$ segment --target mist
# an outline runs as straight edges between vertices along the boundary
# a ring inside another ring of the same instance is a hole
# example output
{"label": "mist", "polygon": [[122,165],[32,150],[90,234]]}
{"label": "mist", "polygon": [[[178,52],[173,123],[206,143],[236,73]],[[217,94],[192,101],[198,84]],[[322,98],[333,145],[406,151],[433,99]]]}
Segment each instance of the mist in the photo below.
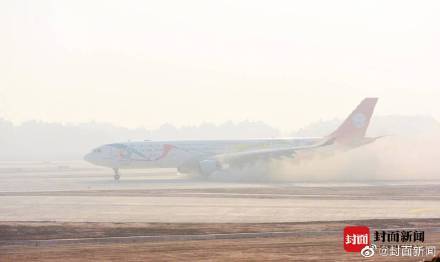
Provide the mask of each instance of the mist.
{"label": "mist", "polygon": [[270,177],[274,180],[311,181],[358,181],[405,180],[438,180],[440,177],[440,165],[437,158],[440,154],[440,134],[436,133],[428,133],[410,137],[408,136],[391,136],[382,138],[371,144],[345,152],[337,152],[331,156],[321,156],[317,155],[315,158],[302,161],[275,160],[270,163]]}
{"label": "mist", "polygon": [[[302,157],[300,153],[294,158],[273,159],[268,163],[258,163],[229,171],[230,175],[223,173],[217,175],[214,179],[230,181],[256,181],[279,182],[285,181],[294,182],[325,182],[330,181],[343,182],[364,182],[394,180],[416,180],[421,181],[436,180],[440,179],[440,164],[438,160],[440,153],[440,127],[437,121],[427,117],[383,116],[375,119],[369,132],[370,136],[385,136],[372,143],[347,151],[324,152],[305,157]],[[299,130],[295,134],[315,136],[323,136],[331,132],[341,121],[335,120],[317,122]]]}
{"label": "mist", "polygon": [[408,180],[416,180],[420,182],[440,179],[440,166],[438,159],[440,152],[440,133],[427,133],[414,136],[391,136],[382,138],[371,144],[366,145],[347,151],[336,151],[331,154],[314,154],[312,158],[308,157],[301,158],[300,154],[294,158],[288,158],[276,159],[269,162],[259,162],[238,168],[231,168],[226,171],[217,172],[210,178],[216,181],[261,182],[366,182],[395,180],[399,181]]}
{"label": "mist", "polygon": [[[439,180],[440,166],[437,159],[440,154],[440,124],[434,118],[426,116],[374,116],[367,136],[386,136],[372,143],[349,151],[337,152],[330,154],[314,154],[313,158],[302,159],[301,154],[292,158],[271,160],[270,162],[260,162],[215,173],[209,178],[213,181],[264,181],[280,182],[285,181],[302,182],[325,181],[371,181],[394,180]],[[160,128],[148,130],[144,128],[132,129],[101,123],[68,124],[36,122],[29,122],[19,125],[3,120],[0,124],[0,145],[3,149],[1,153],[1,160],[40,161],[81,160],[84,154],[93,148],[106,143],[149,140],[214,139],[277,138],[282,132],[262,122],[228,122],[218,125],[206,123],[202,125],[177,127],[171,124],[164,124]],[[291,136],[319,137],[327,135],[341,123],[340,118],[315,122],[291,133]]]}
{"label": "mist", "polygon": [[26,160],[43,161],[66,160],[81,160],[84,155],[92,149],[100,145],[118,142],[153,140],[174,140],[235,139],[264,138],[279,137],[280,133],[277,129],[262,122],[255,121],[227,122],[218,125],[210,123],[206,123],[196,126],[185,126],[177,127],[171,124],[164,124],[155,129],[137,128],[126,128],[107,123],[91,122],[78,124],[52,123],[37,121],[30,121],[19,124],[15,124],[10,121],[0,119],[0,156],[0,160]]}

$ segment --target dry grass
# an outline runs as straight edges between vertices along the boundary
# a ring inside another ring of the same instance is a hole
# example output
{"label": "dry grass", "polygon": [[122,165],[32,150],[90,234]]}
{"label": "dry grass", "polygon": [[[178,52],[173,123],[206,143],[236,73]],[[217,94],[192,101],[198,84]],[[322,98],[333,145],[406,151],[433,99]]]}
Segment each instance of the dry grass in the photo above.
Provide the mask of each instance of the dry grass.
{"label": "dry grass", "polygon": [[[440,220],[430,219],[423,220],[378,220],[351,222],[280,223],[256,224],[177,224],[143,223],[74,223],[11,222],[0,224],[0,238],[5,245],[0,245],[0,261],[308,261],[366,261],[358,254],[351,254],[343,252],[342,243],[342,228],[349,224],[361,224],[381,228],[404,227],[415,227],[427,229],[427,242],[434,244],[440,242],[440,233],[430,232],[429,228],[440,227]],[[112,243],[74,244],[59,244],[47,246],[7,245],[7,241],[30,239],[50,239],[145,235],[202,234],[211,233],[267,232],[286,231],[298,232],[296,236],[260,238],[176,241],[149,241],[133,243],[116,242]],[[418,261],[413,258],[406,259],[398,258],[393,259],[376,256],[372,261]]]}

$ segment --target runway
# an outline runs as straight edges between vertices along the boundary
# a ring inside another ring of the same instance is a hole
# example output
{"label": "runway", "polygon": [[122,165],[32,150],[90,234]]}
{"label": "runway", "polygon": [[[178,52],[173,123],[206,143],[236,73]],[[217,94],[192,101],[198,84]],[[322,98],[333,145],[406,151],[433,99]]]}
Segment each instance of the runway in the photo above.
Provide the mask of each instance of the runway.
{"label": "runway", "polygon": [[80,161],[72,162],[43,163],[33,162],[3,162],[0,166],[0,221],[59,221],[82,222],[105,222],[228,223],[301,222],[396,218],[440,218],[440,192],[439,181],[394,181],[337,183],[280,182],[232,182],[200,180],[177,174],[174,170],[143,170],[123,172],[122,179],[119,183],[112,180],[111,170],[94,167]]}
{"label": "runway", "polygon": [[[348,225],[364,225],[380,229],[417,229],[426,231],[426,245],[436,245],[440,239],[440,181],[377,181],[345,182],[325,181],[321,182],[293,181],[227,181],[220,179],[201,180],[177,174],[175,170],[139,170],[123,171],[121,181],[113,181],[111,170],[95,167],[80,161],[60,162],[0,162],[0,261],[94,261],[98,260],[165,261],[225,260],[294,261],[315,261],[321,259],[332,261],[364,261],[360,254],[344,252],[341,241],[342,229]],[[414,258],[396,258],[386,259],[386,261],[415,261]],[[371,261],[385,261],[381,257],[376,257]]]}

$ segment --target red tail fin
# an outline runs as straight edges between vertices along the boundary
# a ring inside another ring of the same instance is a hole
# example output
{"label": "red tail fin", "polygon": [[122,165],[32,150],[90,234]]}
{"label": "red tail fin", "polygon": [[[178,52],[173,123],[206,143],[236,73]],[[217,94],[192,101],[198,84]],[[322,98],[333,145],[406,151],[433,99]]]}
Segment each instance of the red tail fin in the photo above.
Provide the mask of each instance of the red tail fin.
{"label": "red tail fin", "polygon": [[342,124],[339,128],[327,137],[328,140],[333,139],[337,143],[341,144],[348,145],[354,144],[364,138],[366,132],[370,122],[376,104],[379,98],[365,98],[349,116]]}

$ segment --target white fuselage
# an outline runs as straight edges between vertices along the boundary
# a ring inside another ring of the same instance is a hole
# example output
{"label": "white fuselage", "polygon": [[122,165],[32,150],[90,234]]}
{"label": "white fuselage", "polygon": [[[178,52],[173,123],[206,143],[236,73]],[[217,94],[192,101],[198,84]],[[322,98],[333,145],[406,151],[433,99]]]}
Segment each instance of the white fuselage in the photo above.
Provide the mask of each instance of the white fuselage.
{"label": "white fuselage", "polygon": [[306,146],[317,142],[320,138],[288,138],[286,139],[260,139],[238,140],[218,140],[156,141],[133,142],[109,144],[98,147],[84,157],[86,161],[99,165],[114,168],[178,168],[188,162],[208,158],[214,155],[239,152],[249,150],[264,149],[294,146]]}

